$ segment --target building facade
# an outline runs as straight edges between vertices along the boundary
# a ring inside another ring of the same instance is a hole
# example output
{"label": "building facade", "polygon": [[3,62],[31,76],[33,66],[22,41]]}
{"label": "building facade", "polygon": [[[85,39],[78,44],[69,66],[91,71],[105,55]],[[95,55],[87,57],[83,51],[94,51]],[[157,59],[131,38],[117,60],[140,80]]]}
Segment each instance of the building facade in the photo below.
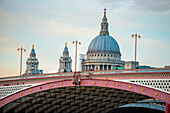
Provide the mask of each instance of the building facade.
{"label": "building facade", "polygon": [[70,56],[69,55],[68,46],[67,48],[67,43],[65,43],[65,47],[63,53],[64,54],[60,57],[59,62],[59,68],[58,72],[72,72],[72,60]]}
{"label": "building facade", "polygon": [[37,57],[36,59],[36,53],[35,52],[34,45],[32,45],[32,49],[30,55],[31,56],[27,59],[26,64],[26,70],[24,74],[25,75],[32,75],[39,74],[43,74],[43,70],[39,70],[39,62]]}
{"label": "building facade", "polygon": [[88,48],[88,50],[86,54],[86,59],[85,59],[82,64],[83,70],[84,71],[103,70],[110,70],[116,66],[124,66],[124,61],[121,60],[121,55],[118,43],[117,42],[113,37],[109,35],[108,26],[108,24],[106,14],[106,9],[104,9],[104,16],[101,23],[101,30],[98,36],[95,37],[91,42]]}
{"label": "building facade", "polygon": [[83,63],[85,59],[85,54],[79,54],[79,70],[82,71],[83,71]]}
{"label": "building facade", "polygon": [[[126,61],[125,64],[124,68],[127,69],[135,69],[135,61]],[[139,62],[136,62],[136,67],[139,68]]]}

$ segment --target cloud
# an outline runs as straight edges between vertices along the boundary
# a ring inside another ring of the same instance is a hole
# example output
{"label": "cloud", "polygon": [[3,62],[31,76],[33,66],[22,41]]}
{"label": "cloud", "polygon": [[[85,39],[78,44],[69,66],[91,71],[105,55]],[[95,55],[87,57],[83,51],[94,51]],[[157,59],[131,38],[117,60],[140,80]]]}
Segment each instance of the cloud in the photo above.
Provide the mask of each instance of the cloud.
{"label": "cloud", "polygon": [[9,55],[16,56],[16,52],[17,48],[16,49],[17,46],[16,41],[15,41],[12,39],[5,37],[0,36],[0,54],[3,55]]}
{"label": "cloud", "polygon": [[148,39],[142,39],[141,42],[141,44],[149,47],[150,46],[154,46],[159,48],[159,46],[163,46],[163,43],[162,42],[158,40]]}
{"label": "cloud", "polygon": [[[90,34],[94,32],[96,32],[96,30],[87,28],[88,27],[81,27],[77,25],[77,26],[71,23],[64,22],[60,22],[56,19],[53,18],[53,19],[42,18],[41,15],[34,15],[29,13],[25,13],[25,12],[20,14],[16,14],[8,11],[2,8],[0,8],[0,24],[2,25],[0,28],[10,29],[12,27],[11,31],[15,32],[14,28],[15,29],[19,29],[22,28],[22,30],[26,30],[31,33],[29,34],[35,34],[33,33],[40,35],[53,36],[63,35],[63,34],[67,36],[80,36],[83,34]],[[59,21],[65,18],[60,17]],[[62,12],[61,14],[57,14],[59,15],[63,14]],[[49,12],[48,10],[47,14]],[[56,12],[51,12],[54,13]]]}
{"label": "cloud", "polygon": [[59,35],[74,36],[80,36],[84,35],[86,36],[93,33],[94,32],[96,32],[96,30],[90,29],[85,27],[81,27],[75,26],[71,24],[67,23],[58,23],[57,21],[51,20],[53,21],[50,21],[48,25],[48,29],[46,29],[49,34],[54,35]]}
{"label": "cloud", "polygon": [[157,1],[153,0],[133,0],[134,2],[135,7],[140,10],[149,11],[157,11],[155,12],[159,11],[161,12],[164,11],[169,11],[170,9],[170,0],[155,0]]}
{"label": "cloud", "polygon": [[17,14],[10,12],[5,9],[0,7],[0,15],[1,13],[0,18],[0,22],[1,26],[6,27],[12,27],[18,25],[18,26],[31,21],[31,15],[30,15],[27,13]]}
{"label": "cloud", "polygon": [[[19,73],[17,69],[13,67],[9,66],[8,67],[0,66],[0,78],[3,77],[10,77],[19,75]],[[9,72],[9,70],[10,70],[10,71]]]}
{"label": "cloud", "polygon": [[101,3],[111,8],[115,8],[119,7],[124,6],[124,5],[129,7],[130,8],[135,8],[142,11],[148,11],[157,12],[170,11],[170,0],[131,0],[127,1],[123,0],[101,0]]}
{"label": "cloud", "polygon": [[122,4],[128,4],[129,1],[125,0],[100,0],[100,4],[105,7],[108,8],[110,9],[108,10],[114,9],[120,7],[121,7]]}

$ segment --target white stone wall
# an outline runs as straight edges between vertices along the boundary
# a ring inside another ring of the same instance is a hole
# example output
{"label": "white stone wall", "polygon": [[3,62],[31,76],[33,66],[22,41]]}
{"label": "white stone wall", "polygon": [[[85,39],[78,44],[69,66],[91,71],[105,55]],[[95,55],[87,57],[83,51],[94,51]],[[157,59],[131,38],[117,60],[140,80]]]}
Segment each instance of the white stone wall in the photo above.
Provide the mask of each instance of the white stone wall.
{"label": "white stone wall", "polygon": [[134,82],[139,84],[146,85],[156,88],[161,89],[165,91],[170,92],[170,79],[165,79],[167,80],[163,79],[153,79],[155,80],[149,79],[145,79],[143,80],[131,80],[131,82]]}
{"label": "white stone wall", "polygon": [[36,85],[37,84],[33,85],[21,85],[7,86],[0,86],[0,99],[1,99],[7,96],[19,91],[25,89]]}

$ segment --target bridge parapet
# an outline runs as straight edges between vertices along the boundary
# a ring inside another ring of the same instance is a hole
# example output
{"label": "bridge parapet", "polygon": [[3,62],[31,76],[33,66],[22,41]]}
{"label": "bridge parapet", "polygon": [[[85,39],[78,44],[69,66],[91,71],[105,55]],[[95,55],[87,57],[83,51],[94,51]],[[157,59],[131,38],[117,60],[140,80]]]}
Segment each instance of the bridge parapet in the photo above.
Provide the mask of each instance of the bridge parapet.
{"label": "bridge parapet", "polygon": [[143,79],[129,80],[130,82],[140,84],[145,86],[149,86],[154,88],[157,89],[161,89],[162,90],[170,93],[170,78],[168,79]]}
{"label": "bridge parapet", "polygon": [[39,84],[30,84],[28,85],[20,85],[6,86],[0,86],[0,99],[2,99],[8,96],[20,91],[37,85]]}
{"label": "bridge parapet", "polygon": [[81,81],[81,79],[97,79],[106,80],[121,81],[131,83],[138,84],[142,86],[148,86],[154,88],[152,89],[160,90],[165,92],[170,93],[170,69],[149,69],[147,70],[121,70],[97,71],[88,71],[75,73],[71,72],[67,73],[52,73],[48,74],[34,75],[24,76],[14,77],[0,78],[0,89],[1,93],[0,94],[0,98],[2,98],[6,95],[14,93],[14,92],[22,90],[24,87],[27,88],[29,88],[26,86],[33,87],[31,86],[38,84],[42,84],[57,81],[72,79],[74,82],[77,81],[79,81],[77,83]]}

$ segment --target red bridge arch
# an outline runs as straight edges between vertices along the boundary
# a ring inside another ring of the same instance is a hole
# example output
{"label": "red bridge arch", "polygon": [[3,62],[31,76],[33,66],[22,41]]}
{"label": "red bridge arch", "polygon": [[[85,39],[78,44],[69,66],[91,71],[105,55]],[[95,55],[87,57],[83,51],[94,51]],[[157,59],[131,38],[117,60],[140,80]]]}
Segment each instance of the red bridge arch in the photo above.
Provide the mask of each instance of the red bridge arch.
{"label": "red bridge arch", "polygon": [[[166,103],[170,104],[170,94],[166,92],[159,90],[144,86],[141,85],[124,82],[118,81],[107,80],[95,79],[81,79],[79,87],[80,86],[94,86],[105,87],[119,89],[133,92],[148,96],[153,98],[158,99],[165,102]],[[74,85],[72,80],[63,80],[61,81],[50,82],[48,83],[39,85],[31,87],[15,93],[4,98],[0,100],[0,107],[1,107],[15,100],[24,96],[32,94],[38,92],[42,92],[40,91],[51,89],[63,87],[76,86]]]}

